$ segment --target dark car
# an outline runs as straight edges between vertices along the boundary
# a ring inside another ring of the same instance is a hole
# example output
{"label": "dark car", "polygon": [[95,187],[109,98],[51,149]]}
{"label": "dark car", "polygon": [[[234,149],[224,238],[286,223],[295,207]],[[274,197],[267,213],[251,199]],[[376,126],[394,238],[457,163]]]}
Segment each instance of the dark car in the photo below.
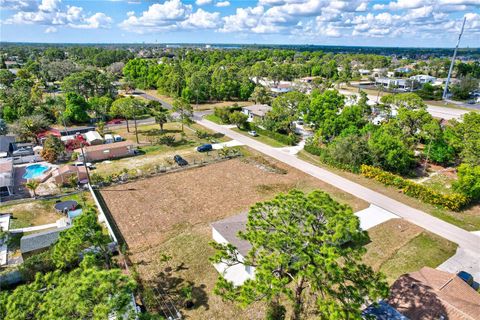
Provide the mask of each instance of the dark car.
{"label": "dark car", "polygon": [[179,155],[175,155],[174,157],[174,161],[180,166],[184,166],[188,165],[188,162]]}
{"label": "dark car", "polygon": [[213,148],[211,144],[204,144],[202,145],[198,147],[197,146],[197,151],[200,152],[208,152],[212,150]]}

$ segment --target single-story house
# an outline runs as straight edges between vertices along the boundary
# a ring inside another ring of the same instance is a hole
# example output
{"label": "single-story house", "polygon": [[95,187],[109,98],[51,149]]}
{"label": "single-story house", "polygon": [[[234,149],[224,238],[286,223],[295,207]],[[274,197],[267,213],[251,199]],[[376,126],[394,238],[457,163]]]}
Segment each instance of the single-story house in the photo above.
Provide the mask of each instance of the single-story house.
{"label": "single-story house", "polygon": [[437,78],[432,76],[426,75],[414,75],[416,76],[411,76],[410,79],[418,82],[421,84],[431,83],[432,84],[436,82]]}
{"label": "single-story house", "polygon": [[358,73],[361,75],[368,75],[372,72],[368,69],[358,69]]}
{"label": "single-story house", "polygon": [[77,127],[68,127],[64,129],[61,129],[60,132],[62,136],[72,135],[79,134],[83,134],[90,131],[95,131],[95,127],[91,126],[79,126]]}
{"label": "single-story house", "polygon": [[291,83],[281,83],[276,86],[271,87],[270,90],[272,92],[276,94],[286,93],[292,91],[293,89]]}
{"label": "single-story house", "polygon": [[33,149],[34,145],[33,143],[25,142],[21,143],[17,142],[10,144],[10,153],[13,157],[34,155],[34,153]]}
{"label": "single-story house", "polygon": [[403,91],[408,91],[413,89],[413,81],[412,81],[408,79],[388,78],[384,77],[378,77],[376,78],[375,79],[375,84],[390,89],[395,89]]}
{"label": "single-story house", "polygon": [[0,158],[4,158],[9,156],[10,154],[11,144],[14,143],[15,143],[15,136],[6,135],[2,135],[1,137],[0,135]]}
{"label": "single-story house", "polygon": [[97,131],[89,131],[84,134],[85,136],[85,138],[89,145],[99,145],[104,143],[104,139],[101,136]]}
{"label": "single-story house", "polygon": [[[242,260],[248,253],[251,248],[251,244],[247,241],[239,238],[238,235],[239,231],[245,231],[246,227],[248,213],[246,212],[234,216],[215,222],[211,224],[213,241],[223,244],[233,244],[237,249],[239,258]],[[222,274],[224,278],[230,281],[235,285],[241,285],[248,279],[252,279],[254,276],[255,267],[239,264],[228,267],[225,263],[213,264],[217,271]]]}
{"label": "single-story house", "polygon": [[41,141],[45,139],[49,136],[54,136],[60,138],[61,136],[60,130],[53,128],[49,128],[37,134],[37,139]]}
{"label": "single-story house", "polygon": [[57,185],[63,185],[70,182],[71,177],[73,176],[77,177],[77,181],[87,180],[88,178],[86,168],[83,166],[66,165],[56,169],[52,172],[52,175]]}
{"label": "single-story house", "polygon": [[[126,141],[116,143],[88,146],[84,148],[85,161],[99,161],[130,156],[135,154],[136,147],[132,142]],[[75,149],[75,152],[79,154],[79,161],[83,161],[83,158],[81,149]]]}
{"label": "single-story house", "polygon": [[0,159],[0,196],[8,196],[13,194],[14,192],[14,172],[13,159],[11,158],[3,158],[5,159]]}
{"label": "single-story house", "polygon": [[400,67],[398,68],[397,69],[396,67],[395,72],[400,73],[409,73],[413,71],[413,69],[409,67]]}
{"label": "single-story house", "polygon": [[427,267],[425,267],[418,271],[413,272],[400,276],[395,282],[390,289],[390,295],[388,299],[389,304],[404,315],[411,319],[438,319],[461,320],[469,320],[480,319],[480,294],[460,278],[454,274]]}
{"label": "single-story house", "polygon": [[264,104],[255,104],[257,105],[245,106],[247,107],[242,107],[242,112],[248,116],[247,122],[251,122],[255,120],[263,120],[265,116],[268,112],[272,110],[272,109],[273,108],[268,105]]}
{"label": "single-story house", "polygon": [[24,260],[29,257],[47,250],[51,246],[58,240],[60,232],[70,227],[71,226],[66,226],[68,227],[59,228],[52,230],[45,231],[24,236],[20,240],[20,248],[22,256]]}

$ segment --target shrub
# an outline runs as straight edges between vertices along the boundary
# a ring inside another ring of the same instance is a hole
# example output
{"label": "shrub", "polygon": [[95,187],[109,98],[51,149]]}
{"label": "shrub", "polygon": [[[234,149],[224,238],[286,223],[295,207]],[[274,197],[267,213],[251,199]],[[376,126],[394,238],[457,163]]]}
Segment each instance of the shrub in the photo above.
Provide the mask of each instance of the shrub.
{"label": "shrub", "polygon": [[210,135],[207,131],[201,130],[196,130],[196,134],[199,139],[206,139],[210,137]]}
{"label": "shrub", "polygon": [[288,135],[286,135],[275,132],[261,128],[250,123],[250,129],[255,131],[260,135],[266,136],[286,145],[296,145],[299,141],[299,137],[296,135],[292,133]]}
{"label": "shrub", "polygon": [[418,199],[430,204],[451,210],[458,211],[467,205],[468,205],[471,199],[465,195],[459,193],[447,194],[443,194],[434,190],[431,188],[405,179],[400,176],[384,171],[381,169],[376,167],[365,165],[361,165],[361,174],[366,177],[380,182],[388,186],[393,186],[398,188],[407,195]]}
{"label": "shrub", "polygon": [[159,144],[163,144],[168,146],[172,146],[175,142],[175,137],[171,135],[164,135],[158,138],[158,142]]}
{"label": "shrub", "polygon": [[458,180],[452,185],[456,191],[461,193],[473,200],[480,200],[480,166],[471,166],[467,164],[462,164],[458,169]]}

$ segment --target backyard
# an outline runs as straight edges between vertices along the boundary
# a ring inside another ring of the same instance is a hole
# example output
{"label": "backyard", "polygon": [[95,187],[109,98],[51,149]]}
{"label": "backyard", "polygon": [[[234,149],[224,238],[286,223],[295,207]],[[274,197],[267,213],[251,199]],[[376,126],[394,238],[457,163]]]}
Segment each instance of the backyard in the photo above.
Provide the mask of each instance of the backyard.
{"label": "backyard", "polygon": [[83,204],[87,203],[93,204],[90,193],[86,192],[83,192],[67,196],[46,200],[33,200],[26,202],[22,202],[15,204],[0,206],[0,213],[11,213],[12,217],[10,223],[10,229],[15,229],[54,223],[61,218],[65,216],[55,211],[54,205],[57,201],[74,200],[78,202],[80,207]]}

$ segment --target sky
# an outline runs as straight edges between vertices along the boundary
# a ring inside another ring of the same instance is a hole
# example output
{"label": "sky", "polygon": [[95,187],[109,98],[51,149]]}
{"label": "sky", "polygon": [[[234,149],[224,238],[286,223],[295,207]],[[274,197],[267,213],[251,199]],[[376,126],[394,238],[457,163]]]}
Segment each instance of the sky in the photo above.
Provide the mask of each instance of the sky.
{"label": "sky", "polygon": [[222,43],[265,44],[303,44],[361,46],[438,47],[451,47],[455,45],[463,18],[468,18],[460,47],[480,47],[480,0],[281,0],[0,0],[0,40],[14,42],[97,43]]}

